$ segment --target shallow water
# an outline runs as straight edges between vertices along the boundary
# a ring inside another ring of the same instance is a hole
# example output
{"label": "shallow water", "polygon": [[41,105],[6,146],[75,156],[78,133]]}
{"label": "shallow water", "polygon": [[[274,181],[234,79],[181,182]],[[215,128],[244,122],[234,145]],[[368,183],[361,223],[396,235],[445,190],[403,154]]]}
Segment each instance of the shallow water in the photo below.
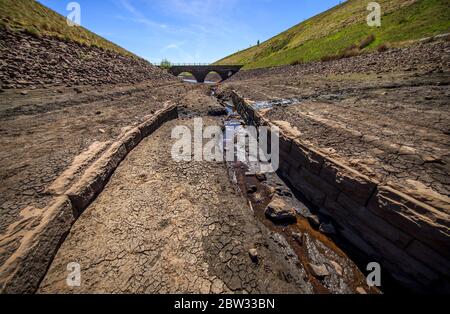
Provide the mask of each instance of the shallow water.
{"label": "shallow water", "polygon": [[202,84],[213,85],[218,83],[219,82],[207,81],[203,82],[205,83],[199,83],[194,79],[183,79],[184,82],[195,84]]}
{"label": "shallow water", "polygon": [[297,98],[292,98],[290,99],[280,99],[267,101],[263,101],[252,103],[251,106],[257,110],[270,109],[274,107],[281,106],[297,105],[298,104],[302,102]]}

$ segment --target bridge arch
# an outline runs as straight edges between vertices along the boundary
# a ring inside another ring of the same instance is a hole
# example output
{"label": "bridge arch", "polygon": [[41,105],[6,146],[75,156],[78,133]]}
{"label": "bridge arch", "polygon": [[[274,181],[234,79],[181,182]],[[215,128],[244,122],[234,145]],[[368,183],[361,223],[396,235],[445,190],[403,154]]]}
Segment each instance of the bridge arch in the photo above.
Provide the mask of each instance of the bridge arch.
{"label": "bridge arch", "polygon": [[238,72],[243,67],[234,65],[230,66],[222,65],[184,65],[178,66],[174,65],[169,68],[169,73],[174,74],[172,75],[179,76],[181,73],[186,72],[192,74],[198,83],[204,83],[206,78],[208,74],[212,72],[215,72],[220,75],[222,82]]}

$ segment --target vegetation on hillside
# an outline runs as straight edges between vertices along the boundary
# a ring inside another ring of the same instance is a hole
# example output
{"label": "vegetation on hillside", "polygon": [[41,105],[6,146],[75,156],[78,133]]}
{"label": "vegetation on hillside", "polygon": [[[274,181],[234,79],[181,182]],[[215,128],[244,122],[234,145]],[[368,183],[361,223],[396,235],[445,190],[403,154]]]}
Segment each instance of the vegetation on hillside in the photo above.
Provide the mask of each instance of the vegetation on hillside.
{"label": "vegetation on hillside", "polygon": [[369,13],[367,6],[371,0],[349,0],[321,14],[307,20],[257,46],[239,52],[218,61],[217,64],[243,64],[245,69],[278,66],[320,60],[326,60],[350,56],[360,53],[377,49],[382,50],[389,46],[398,46],[420,38],[450,32],[450,0],[378,0],[382,8],[382,27],[369,27],[365,19]]}
{"label": "vegetation on hillside", "polygon": [[36,36],[48,36],[57,37],[63,40],[75,42],[90,46],[94,46],[114,51],[123,55],[134,56],[133,54],[109,41],[80,26],[72,27],[68,26],[66,22],[66,18],[60,15],[54,11],[46,7],[34,0],[0,0],[0,26],[15,31],[23,31]]}

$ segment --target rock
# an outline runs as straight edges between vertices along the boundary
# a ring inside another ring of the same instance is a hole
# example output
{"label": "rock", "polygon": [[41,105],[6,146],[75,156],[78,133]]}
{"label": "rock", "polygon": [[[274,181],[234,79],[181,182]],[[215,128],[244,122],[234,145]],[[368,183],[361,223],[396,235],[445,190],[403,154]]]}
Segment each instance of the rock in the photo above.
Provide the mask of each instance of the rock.
{"label": "rock", "polygon": [[317,215],[311,215],[307,217],[308,220],[310,224],[314,229],[318,230],[320,227],[320,221]]}
{"label": "rock", "polygon": [[213,108],[209,110],[208,111],[208,115],[211,116],[223,116],[228,114],[227,110],[224,108]]}
{"label": "rock", "polygon": [[441,158],[436,156],[428,155],[422,158],[425,163],[438,163],[442,164],[443,162]]}
{"label": "rock", "polygon": [[294,239],[298,244],[302,246],[303,244],[303,234],[299,232],[297,233],[293,233],[292,235]]}
{"label": "rock", "polygon": [[24,95],[28,95],[28,91],[23,91],[19,94]]}
{"label": "rock", "polygon": [[215,279],[212,284],[211,287],[211,293],[215,294],[219,294],[223,292],[223,282],[219,279]]}
{"label": "rock", "polygon": [[367,293],[364,288],[360,287],[357,287],[356,290],[357,293],[363,295],[367,294]]}
{"label": "rock", "polygon": [[281,187],[277,187],[276,189],[276,193],[280,196],[292,197],[293,196],[290,190],[287,188],[283,186]]}
{"label": "rock", "polygon": [[336,230],[332,223],[327,223],[329,224],[323,223],[320,226],[319,231],[325,234],[332,235],[336,234]]}
{"label": "rock", "polygon": [[435,41],[436,40],[442,40],[440,39],[449,40],[450,38],[450,33],[443,33],[445,34],[441,34],[434,36]]}
{"label": "rock", "polygon": [[79,94],[80,93],[82,93],[82,90],[81,89],[76,87],[76,88],[73,89],[75,92]]}
{"label": "rock", "polygon": [[252,262],[257,263],[258,261],[258,251],[254,248],[253,248],[249,250],[249,255],[252,261]]}
{"label": "rock", "polygon": [[100,111],[96,111],[95,113],[96,115],[100,115],[103,113]]}
{"label": "rock", "polygon": [[263,173],[258,173],[255,175],[257,179],[261,182],[263,182],[267,180],[267,178],[265,174]]}
{"label": "rock", "polygon": [[339,275],[342,276],[343,274],[343,270],[342,266],[338,264],[338,263],[334,261],[330,261],[330,263],[334,268]]}
{"label": "rock", "polygon": [[249,187],[247,191],[248,194],[253,194],[257,192],[257,187],[254,185],[253,185]]}
{"label": "rock", "polygon": [[103,129],[99,129],[99,132],[103,134],[107,132]]}
{"label": "rock", "polygon": [[319,279],[322,279],[330,275],[330,274],[325,265],[322,265],[318,266],[311,263],[309,263],[310,268],[313,275],[315,277]]}
{"label": "rock", "polygon": [[267,192],[269,196],[269,197],[273,197],[274,196],[276,192],[275,188],[271,186],[265,185]]}
{"label": "rock", "polygon": [[267,207],[265,211],[266,216],[270,219],[275,222],[296,222],[296,213],[295,209],[290,206],[279,196],[275,196],[271,202]]}

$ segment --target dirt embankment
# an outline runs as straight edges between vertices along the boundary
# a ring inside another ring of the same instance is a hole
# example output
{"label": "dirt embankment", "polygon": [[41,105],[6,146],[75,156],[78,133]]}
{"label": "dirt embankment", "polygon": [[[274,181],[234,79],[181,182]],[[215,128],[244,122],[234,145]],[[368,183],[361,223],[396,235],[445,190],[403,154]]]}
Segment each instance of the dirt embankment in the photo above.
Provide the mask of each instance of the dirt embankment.
{"label": "dirt embankment", "polygon": [[358,56],[325,62],[313,62],[302,64],[295,66],[287,66],[241,71],[228,80],[227,83],[238,82],[252,79],[257,80],[282,75],[286,77],[282,82],[290,80],[294,82],[298,81],[303,75],[334,75],[353,74],[357,73],[362,74],[377,74],[403,72],[410,73],[412,77],[425,73],[441,73],[450,66],[449,49],[449,41],[441,40],[436,42],[419,44],[404,48],[393,48],[387,51],[364,54]]}
{"label": "dirt embankment", "polygon": [[89,47],[74,42],[64,41],[51,37],[36,37],[26,33],[13,32],[0,28],[0,89],[21,88],[39,88],[60,85],[70,86],[79,85],[94,85],[124,83],[138,83],[148,80],[158,80],[175,81],[175,78],[152,65],[148,61],[135,57],[125,56],[115,52],[95,47]]}

